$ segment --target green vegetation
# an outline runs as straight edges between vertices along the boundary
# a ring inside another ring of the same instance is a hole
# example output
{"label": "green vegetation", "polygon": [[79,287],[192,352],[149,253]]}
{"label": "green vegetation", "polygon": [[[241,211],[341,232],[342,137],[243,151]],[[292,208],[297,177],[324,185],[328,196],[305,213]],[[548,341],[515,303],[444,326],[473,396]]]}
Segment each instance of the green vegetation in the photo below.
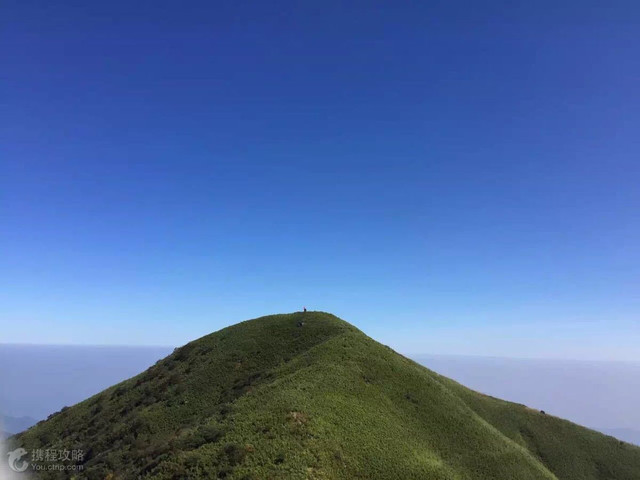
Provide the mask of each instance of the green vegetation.
{"label": "green vegetation", "polygon": [[[82,449],[85,453],[83,478],[96,479],[285,479],[459,479],[516,480],[539,479],[581,480],[640,479],[640,448],[531,409],[476,393],[419,365],[376,342],[352,326],[329,313],[309,312],[265,317],[237,324],[185,345],[147,371],[55,415],[12,440],[27,449]],[[69,478],[68,472],[40,472],[40,478]]]}

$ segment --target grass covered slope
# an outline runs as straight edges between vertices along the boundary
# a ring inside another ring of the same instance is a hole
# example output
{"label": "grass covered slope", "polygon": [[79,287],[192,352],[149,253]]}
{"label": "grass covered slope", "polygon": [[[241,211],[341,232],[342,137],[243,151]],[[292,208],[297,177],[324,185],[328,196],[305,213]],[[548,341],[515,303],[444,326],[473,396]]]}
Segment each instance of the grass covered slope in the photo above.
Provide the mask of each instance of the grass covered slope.
{"label": "grass covered slope", "polygon": [[[15,444],[26,448],[77,449],[85,450],[85,469],[81,478],[234,479],[561,479],[640,479],[640,449],[556,418],[473,392],[411,361],[371,339],[346,322],[326,313],[310,312],[266,317],[238,324],[185,345],[147,371],[54,416],[13,439]],[[64,472],[41,472],[41,478],[67,478]]]}

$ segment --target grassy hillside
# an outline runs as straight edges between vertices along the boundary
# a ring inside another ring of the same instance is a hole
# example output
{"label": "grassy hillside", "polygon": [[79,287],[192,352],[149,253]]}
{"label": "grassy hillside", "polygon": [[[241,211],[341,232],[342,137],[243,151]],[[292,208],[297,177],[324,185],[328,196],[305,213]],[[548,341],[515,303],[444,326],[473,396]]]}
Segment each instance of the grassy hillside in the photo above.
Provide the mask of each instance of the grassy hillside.
{"label": "grassy hillside", "polygon": [[[327,313],[311,312],[266,317],[237,324],[188,344],[143,373],[54,416],[13,439],[14,445],[32,449],[83,449],[85,470],[78,478],[233,479],[501,479],[510,480],[543,479],[580,480],[640,479],[640,448],[522,406],[478,394],[419,365],[371,339],[347,323]],[[69,473],[41,472],[40,478],[69,478]]]}

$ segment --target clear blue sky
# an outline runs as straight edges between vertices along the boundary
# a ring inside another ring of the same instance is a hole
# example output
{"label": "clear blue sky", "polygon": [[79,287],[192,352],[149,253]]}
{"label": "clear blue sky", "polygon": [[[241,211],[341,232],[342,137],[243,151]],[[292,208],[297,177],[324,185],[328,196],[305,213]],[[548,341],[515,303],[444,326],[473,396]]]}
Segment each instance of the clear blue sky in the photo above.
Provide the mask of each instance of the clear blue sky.
{"label": "clear blue sky", "polygon": [[245,318],[307,308],[335,312],[379,340],[407,353],[472,353],[513,356],[640,359],[640,4],[633,2],[353,2],[95,2],[3,1],[1,65],[0,342],[176,345]]}

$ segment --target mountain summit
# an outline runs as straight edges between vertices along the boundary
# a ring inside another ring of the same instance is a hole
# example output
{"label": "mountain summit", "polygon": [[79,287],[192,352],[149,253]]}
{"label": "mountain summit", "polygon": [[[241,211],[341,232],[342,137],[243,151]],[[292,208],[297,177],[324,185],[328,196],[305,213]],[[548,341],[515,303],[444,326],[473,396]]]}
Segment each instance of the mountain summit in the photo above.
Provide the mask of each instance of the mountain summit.
{"label": "mountain summit", "polygon": [[[479,394],[433,372],[369,338],[355,327],[332,315],[320,311],[267,316],[234,325],[187,344],[146,371],[53,416],[12,439],[14,448],[82,451],[83,472],[77,478],[102,479],[324,479],[479,479],[640,480],[640,448],[523,406]],[[39,471],[38,478],[69,478],[69,472]]]}

